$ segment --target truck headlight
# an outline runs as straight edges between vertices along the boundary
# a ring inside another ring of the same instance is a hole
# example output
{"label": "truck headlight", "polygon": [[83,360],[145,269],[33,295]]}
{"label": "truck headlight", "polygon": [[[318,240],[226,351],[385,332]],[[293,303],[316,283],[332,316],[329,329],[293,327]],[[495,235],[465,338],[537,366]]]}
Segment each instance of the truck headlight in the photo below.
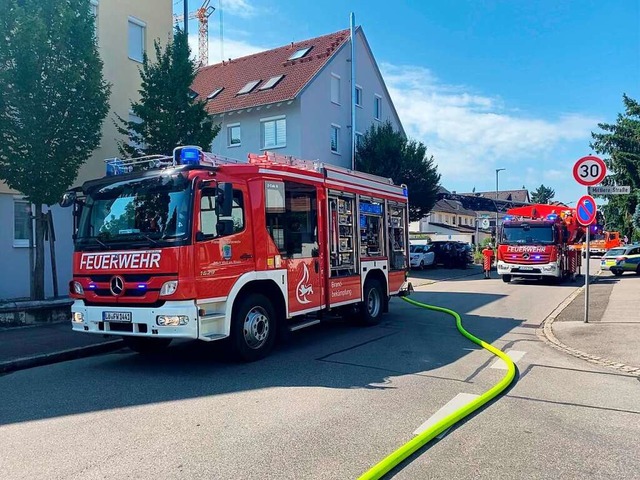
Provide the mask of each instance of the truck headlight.
{"label": "truck headlight", "polygon": [[73,312],[72,319],[73,322],[76,323],[83,323],[84,321],[84,314],[81,312]]}
{"label": "truck headlight", "polygon": [[75,293],[79,295],[83,295],[84,294],[84,290],[82,285],[79,282],[75,281],[73,283],[73,288]]}
{"label": "truck headlight", "polygon": [[160,291],[160,296],[165,296],[174,294],[176,292],[178,285],[178,281],[176,280],[171,280],[173,281],[168,281],[163,284]]}
{"label": "truck headlight", "polygon": [[186,325],[189,321],[189,317],[184,315],[158,315],[156,321],[159,326],[181,326]]}

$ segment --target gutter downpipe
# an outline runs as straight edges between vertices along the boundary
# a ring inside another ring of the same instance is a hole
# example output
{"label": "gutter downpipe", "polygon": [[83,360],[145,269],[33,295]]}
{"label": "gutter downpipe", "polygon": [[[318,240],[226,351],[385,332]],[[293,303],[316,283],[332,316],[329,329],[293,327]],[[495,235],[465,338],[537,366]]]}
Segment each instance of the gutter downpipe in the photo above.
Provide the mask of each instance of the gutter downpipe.
{"label": "gutter downpipe", "polygon": [[351,54],[351,158],[351,169],[355,170],[355,162],[356,132],[356,108],[355,104],[356,100],[356,87],[355,80],[356,82],[355,65],[355,14],[351,11],[350,18],[350,32]]}

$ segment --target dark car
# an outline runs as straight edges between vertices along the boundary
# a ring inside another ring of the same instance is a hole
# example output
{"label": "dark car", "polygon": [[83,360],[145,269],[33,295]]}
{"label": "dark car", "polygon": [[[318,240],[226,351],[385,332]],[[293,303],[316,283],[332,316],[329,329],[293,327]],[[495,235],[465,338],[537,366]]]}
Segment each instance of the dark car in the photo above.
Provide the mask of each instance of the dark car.
{"label": "dark car", "polygon": [[472,247],[468,244],[458,241],[446,240],[448,241],[434,241],[429,244],[435,255],[434,265],[442,265],[446,268],[466,268],[468,265],[473,263],[473,256]]}

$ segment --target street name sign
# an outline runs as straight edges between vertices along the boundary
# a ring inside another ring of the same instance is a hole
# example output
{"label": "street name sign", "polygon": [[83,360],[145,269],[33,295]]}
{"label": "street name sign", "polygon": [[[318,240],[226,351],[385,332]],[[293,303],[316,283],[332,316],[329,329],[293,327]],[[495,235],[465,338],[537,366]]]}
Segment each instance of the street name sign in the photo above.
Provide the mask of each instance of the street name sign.
{"label": "street name sign", "polygon": [[594,195],[612,195],[629,194],[631,190],[630,186],[602,186],[591,186],[588,188],[589,194]]}
{"label": "street name sign", "polygon": [[583,195],[578,201],[576,205],[576,217],[579,223],[584,226],[589,226],[595,221],[597,212],[597,207],[594,199],[589,195]]}
{"label": "street name sign", "polygon": [[573,175],[575,180],[580,184],[586,186],[591,186],[599,184],[605,178],[607,171],[604,161],[598,157],[592,156],[586,156],[577,161],[573,168]]}

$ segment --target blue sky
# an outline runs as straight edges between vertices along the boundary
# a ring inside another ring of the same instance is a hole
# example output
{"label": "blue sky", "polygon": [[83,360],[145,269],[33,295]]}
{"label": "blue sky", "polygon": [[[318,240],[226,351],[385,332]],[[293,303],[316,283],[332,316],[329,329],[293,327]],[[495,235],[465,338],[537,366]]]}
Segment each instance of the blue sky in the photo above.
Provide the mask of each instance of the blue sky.
{"label": "blue sky", "polygon": [[[348,28],[350,11],[355,13],[357,25],[362,25],[408,136],[424,143],[435,157],[444,187],[458,192],[495,190],[495,168],[507,168],[500,175],[500,189],[536,188],[542,183],[556,190],[556,200],[575,202],[586,190],[573,180],[571,170],[575,161],[591,152],[589,142],[599,122],[613,123],[622,109],[622,93],[640,100],[640,0],[595,1],[591,0],[418,0],[387,2],[376,0],[343,1],[275,0],[211,0],[211,5],[217,9],[211,17],[209,35],[209,63],[220,62],[219,8],[222,3],[225,58],[236,57]],[[188,0],[191,11],[198,7],[202,0]],[[183,2],[174,0],[174,9],[180,14]],[[190,33],[196,33],[197,23],[191,20]]]}

